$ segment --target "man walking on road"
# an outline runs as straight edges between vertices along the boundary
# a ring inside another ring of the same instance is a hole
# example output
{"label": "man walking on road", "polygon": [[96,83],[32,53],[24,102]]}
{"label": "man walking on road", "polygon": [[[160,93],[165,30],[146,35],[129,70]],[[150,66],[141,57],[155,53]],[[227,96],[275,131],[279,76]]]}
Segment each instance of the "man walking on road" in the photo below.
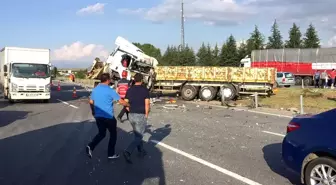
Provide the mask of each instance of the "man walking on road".
{"label": "man walking on road", "polygon": [[117,101],[121,104],[125,106],[130,106],[127,102],[121,99],[114,89],[110,88],[109,84],[110,84],[111,80],[110,76],[107,72],[101,75],[101,83],[94,88],[92,92],[91,97],[89,101],[90,105],[92,105],[93,109],[93,113],[96,120],[96,124],[98,128],[98,133],[91,142],[87,145],[86,150],[88,156],[92,159],[92,152],[95,148],[101,141],[101,140],[105,138],[106,134],[106,130],[108,130],[110,134],[109,142],[108,147],[108,159],[114,159],[120,157],[115,152],[115,148],[117,136],[117,122],[114,116],[113,109],[113,102]]}
{"label": "man walking on road", "polygon": [[127,162],[132,163],[131,158],[131,154],[136,147],[138,151],[142,156],[146,156],[146,152],[143,147],[143,141],[142,141],[146,126],[149,113],[150,105],[150,98],[149,91],[146,87],[142,86],[143,77],[141,74],[137,73],[134,77],[135,84],[127,91],[125,99],[130,103],[129,112],[129,120],[133,128],[134,138],[133,142],[131,143],[123,153],[124,156]]}
{"label": "man walking on road", "polygon": [[[130,85],[131,82],[125,78],[127,78],[127,73],[128,72],[124,71],[122,73],[122,79],[118,82],[117,87],[117,92],[120,96],[121,99],[124,99],[126,95],[127,90],[129,89]],[[122,109],[117,117],[118,120],[122,122],[123,122],[122,118],[125,113],[126,113],[127,117],[128,120],[129,118],[128,112],[127,110],[125,106],[124,105],[123,109]]]}

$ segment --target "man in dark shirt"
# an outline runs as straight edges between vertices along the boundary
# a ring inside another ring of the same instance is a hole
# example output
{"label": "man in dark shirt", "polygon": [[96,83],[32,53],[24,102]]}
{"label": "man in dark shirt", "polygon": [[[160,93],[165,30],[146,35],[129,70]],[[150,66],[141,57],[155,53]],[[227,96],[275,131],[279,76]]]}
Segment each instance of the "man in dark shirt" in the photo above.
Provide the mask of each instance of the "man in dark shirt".
{"label": "man in dark shirt", "polygon": [[137,148],[139,153],[143,156],[145,156],[146,152],[143,148],[143,141],[142,141],[146,126],[149,113],[150,105],[150,98],[149,91],[146,87],[142,86],[143,78],[142,74],[137,73],[134,77],[135,84],[127,91],[126,95],[125,100],[129,102],[129,120],[133,128],[133,132],[135,135],[133,142],[131,143],[123,153],[124,156],[127,162],[132,163],[131,159],[131,155],[134,149]]}

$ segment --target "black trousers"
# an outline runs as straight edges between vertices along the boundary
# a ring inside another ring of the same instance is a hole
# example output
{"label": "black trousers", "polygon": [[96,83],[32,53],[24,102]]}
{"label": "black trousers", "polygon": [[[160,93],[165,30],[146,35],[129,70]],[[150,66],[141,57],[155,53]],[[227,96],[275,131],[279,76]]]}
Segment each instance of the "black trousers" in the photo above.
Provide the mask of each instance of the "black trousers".
{"label": "black trousers", "polygon": [[105,138],[106,134],[106,130],[108,130],[110,134],[110,136],[108,146],[108,156],[113,156],[115,153],[115,148],[117,137],[117,122],[115,118],[111,119],[105,118],[95,118],[96,120],[96,124],[98,128],[98,133],[88,145],[91,149],[93,151],[98,144]]}
{"label": "black trousers", "polygon": [[319,79],[315,79],[315,87],[319,88],[320,87],[319,84]]}
{"label": "black trousers", "polygon": [[118,116],[118,118],[122,119],[123,115],[126,113],[127,117],[128,120],[129,118],[129,114],[126,108],[127,107],[123,107],[123,108],[120,112]]}

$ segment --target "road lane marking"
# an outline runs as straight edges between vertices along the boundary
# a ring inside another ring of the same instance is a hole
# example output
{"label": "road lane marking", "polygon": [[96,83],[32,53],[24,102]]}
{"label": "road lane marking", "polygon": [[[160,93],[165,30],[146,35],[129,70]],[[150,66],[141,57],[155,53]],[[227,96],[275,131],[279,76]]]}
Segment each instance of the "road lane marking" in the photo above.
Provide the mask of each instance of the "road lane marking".
{"label": "road lane marking", "polygon": [[268,134],[279,136],[282,137],[286,137],[284,136],[286,135],[277,133],[266,131],[261,131]]}
{"label": "road lane marking", "polygon": [[235,173],[218,166],[204,160],[187,153],[176,148],[170,146],[159,141],[154,140],[150,140],[150,141],[163,147],[169,150],[181,155],[206,166],[216,170],[224,174],[234,178],[240,181],[249,185],[261,185],[261,184],[251,180],[247,178]]}
{"label": "road lane marking", "polygon": [[288,118],[292,119],[295,116],[290,116],[286,115],[278,114],[269,113],[265,112],[252,110],[244,109],[237,108],[233,107],[229,107],[217,105],[207,104],[208,105],[200,104],[196,103],[198,102],[187,102],[189,103],[198,104],[196,105],[205,106],[209,106],[213,107],[222,108],[228,109],[236,111],[244,111],[254,113],[267,115],[279,117]]}
{"label": "road lane marking", "polygon": [[66,102],[59,99],[56,100],[59,101],[64,104],[69,105],[69,106],[74,108],[77,109],[78,109],[78,107],[70,104]]}

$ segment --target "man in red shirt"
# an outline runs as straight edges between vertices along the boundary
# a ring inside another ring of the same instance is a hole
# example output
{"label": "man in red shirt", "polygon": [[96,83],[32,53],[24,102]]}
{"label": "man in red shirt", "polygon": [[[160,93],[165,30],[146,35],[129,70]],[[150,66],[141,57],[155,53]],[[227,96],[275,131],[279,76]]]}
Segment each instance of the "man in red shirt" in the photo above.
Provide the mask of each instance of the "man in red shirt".
{"label": "man in red shirt", "polygon": [[[117,86],[117,90],[116,90],[119,95],[121,99],[124,99],[126,95],[126,93],[128,89],[130,86],[130,82],[131,81],[127,80],[127,73],[128,72],[124,71],[122,73],[122,79],[118,82]],[[127,118],[128,120],[128,112],[126,108],[127,107],[123,107],[123,109],[122,109],[117,117],[118,120],[122,122],[123,122],[122,119],[123,116],[126,112]]]}

